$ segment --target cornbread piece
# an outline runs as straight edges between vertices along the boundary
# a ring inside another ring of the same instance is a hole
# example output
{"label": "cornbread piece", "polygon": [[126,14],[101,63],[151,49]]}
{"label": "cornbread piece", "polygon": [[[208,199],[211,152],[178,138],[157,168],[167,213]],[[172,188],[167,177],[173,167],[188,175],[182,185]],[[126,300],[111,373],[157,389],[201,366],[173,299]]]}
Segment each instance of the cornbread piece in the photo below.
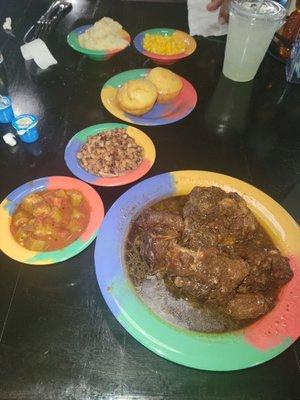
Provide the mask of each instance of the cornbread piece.
{"label": "cornbread piece", "polygon": [[118,90],[116,99],[121,109],[126,112],[133,115],[139,116],[144,114],[151,110],[155,103],[157,99],[158,94],[156,86],[148,80],[144,79],[137,79],[128,81],[122,86]]}
{"label": "cornbread piece", "polygon": [[177,75],[171,71],[167,69],[161,67],[157,67],[152,69],[148,75],[147,79],[153,83],[156,87],[158,92],[158,102],[163,103],[167,102],[173,99],[178,96],[182,88],[183,84],[182,79]]}

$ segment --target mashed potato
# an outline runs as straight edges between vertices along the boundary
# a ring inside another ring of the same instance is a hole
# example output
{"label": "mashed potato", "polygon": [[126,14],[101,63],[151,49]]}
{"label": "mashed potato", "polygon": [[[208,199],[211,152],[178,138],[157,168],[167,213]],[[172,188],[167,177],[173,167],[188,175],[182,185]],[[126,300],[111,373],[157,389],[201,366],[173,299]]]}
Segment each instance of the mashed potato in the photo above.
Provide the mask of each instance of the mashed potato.
{"label": "mashed potato", "polygon": [[92,50],[109,50],[122,49],[128,46],[130,44],[125,40],[121,36],[122,29],[122,25],[110,18],[105,17],[95,23],[92,27],[86,30],[83,34],[79,35],[78,40],[81,47]]}

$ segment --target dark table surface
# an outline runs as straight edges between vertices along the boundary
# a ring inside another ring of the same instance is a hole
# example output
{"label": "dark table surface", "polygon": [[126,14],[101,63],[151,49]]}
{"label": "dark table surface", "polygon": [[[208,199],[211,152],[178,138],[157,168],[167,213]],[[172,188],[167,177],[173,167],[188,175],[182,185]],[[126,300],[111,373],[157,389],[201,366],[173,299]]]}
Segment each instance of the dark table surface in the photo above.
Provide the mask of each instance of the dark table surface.
{"label": "dark table surface", "polygon": [[[102,299],[96,280],[93,260],[94,244],[77,256],[60,264],[41,267],[22,265],[0,253],[0,399],[52,399],[236,399],[240,400],[277,399],[300,399],[299,365],[300,345],[296,343],[278,357],[262,365],[246,370],[226,373],[199,371],[174,364],[152,353],[131,337],[117,322]],[[141,128],[151,136],[157,150],[157,158],[154,166],[146,177],[173,170],[190,169],[210,170],[230,175],[249,182],[267,193],[280,203],[299,221],[299,202],[300,146],[299,139],[300,89],[285,83],[284,66],[267,55],[254,82],[246,84],[232,83],[221,76],[224,47],[224,38],[214,40],[198,39],[197,53],[171,68],[191,81],[198,93],[199,101],[194,111],[182,121],[171,125]],[[105,110],[99,100],[99,91],[106,80],[118,72],[152,65],[131,47],[107,63],[92,62],[74,51],[66,44],[66,35],[73,28],[108,15],[121,22],[133,36],[142,30],[155,26],[167,26],[188,31],[186,5],[182,3],[171,4],[116,1],[73,0],[73,10],[57,27],[47,43],[59,64],[45,71],[37,69],[32,62],[24,62],[19,49],[25,31],[49,4],[47,0],[8,0],[0,2],[1,21],[8,16],[12,17],[13,35],[7,35],[1,28],[0,41],[7,69],[8,91],[12,98],[16,113],[32,113],[38,116],[41,138],[37,146],[26,146],[20,143],[12,149],[0,141],[0,200],[19,185],[36,178],[52,175],[71,175],[64,162],[63,153],[68,140],[79,130],[93,124],[118,120]],[[107,211],[115,200],[132,185],[115,188],[97,188]],[[7,127],[1,126],[1,133],[7,132]]]}

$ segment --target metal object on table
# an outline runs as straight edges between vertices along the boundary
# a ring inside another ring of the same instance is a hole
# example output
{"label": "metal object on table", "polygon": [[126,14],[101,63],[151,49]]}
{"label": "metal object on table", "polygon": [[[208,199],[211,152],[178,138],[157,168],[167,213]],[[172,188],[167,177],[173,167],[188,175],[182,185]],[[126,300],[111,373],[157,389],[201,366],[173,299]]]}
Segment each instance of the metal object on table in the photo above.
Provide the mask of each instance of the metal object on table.
{"label": "metal object on table", "polygon": [[53,27],[60,18],[72,9],[72,5],[70,2],[62,0],[57,0],[51,4],[47,11],[43,14],[35,24],[31,26],[25,34],[23,40],[25,44],[35,39],[39,38],[45,40],[50,33]]}

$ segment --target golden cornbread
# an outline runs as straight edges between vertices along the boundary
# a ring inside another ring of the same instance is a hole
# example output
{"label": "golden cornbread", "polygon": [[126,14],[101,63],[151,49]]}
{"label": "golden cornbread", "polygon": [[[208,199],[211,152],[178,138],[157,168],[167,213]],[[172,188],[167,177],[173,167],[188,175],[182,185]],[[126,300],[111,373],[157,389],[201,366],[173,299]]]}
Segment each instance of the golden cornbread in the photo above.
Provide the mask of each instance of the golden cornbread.
{"label": "golden cornbread", "polygon": [[183,84],[182,79],[177,75],[171,71],[165,68],[157,67],[152,69],[148,75],[147,79],[155,85],[157,89],[158,93],[158,99],[157,97],[158,102],[163,103],[167,102],[178,96],[182,88]]}
{"label": "golden cornbread", "polygon": [[142,78],[140,79],[132,80],[128,81],[118,89],[116,98],[120,108],[124,111],[130,114],[138,116],[142,115],[146,113],[151,110],[153,106],[157,99],[158,93],[156,86],[148,80]]}

